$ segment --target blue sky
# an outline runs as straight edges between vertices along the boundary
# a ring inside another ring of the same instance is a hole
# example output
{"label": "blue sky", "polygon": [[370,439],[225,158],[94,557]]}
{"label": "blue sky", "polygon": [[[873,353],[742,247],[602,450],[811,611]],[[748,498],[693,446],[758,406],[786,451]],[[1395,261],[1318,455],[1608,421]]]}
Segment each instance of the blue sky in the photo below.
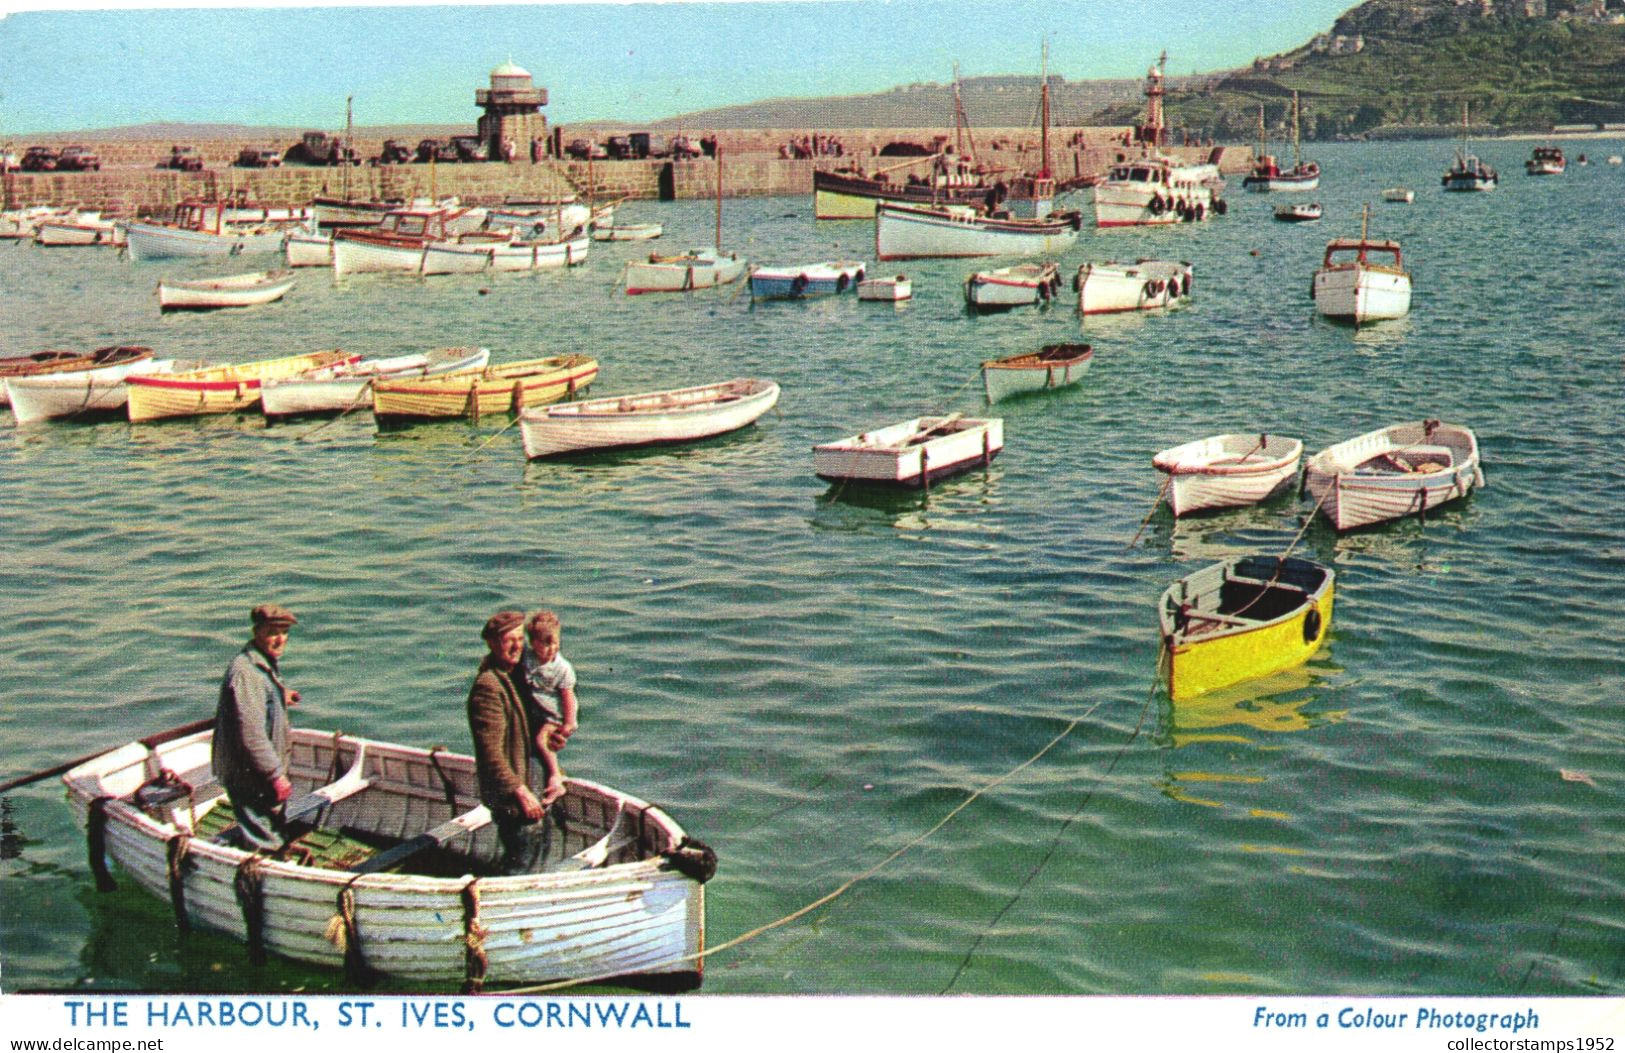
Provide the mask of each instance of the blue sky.
{"label": "blue sky", "polygon": [[1303,43],[1356,0],[861,0],[818,0],[796,3],[497,4],[484,6],[212,7],[181,9],[63,10],[63,0],[0,0],[15,12],[0,20],[0,136],[171,121],[339,127],[350,94],[358,124],[473,123],[473,91],[487,83],[490,69],[511,57],[550,91],[549,118],[554,123],[607,120],[645,121],[762,98],[860,94],[915,82],[947,82],[957,61],[964,76],[1037,72],[1046,39],[1051,71],[1072,80],[1139,76],[1165,47],[1172,74],[1224,69]]}

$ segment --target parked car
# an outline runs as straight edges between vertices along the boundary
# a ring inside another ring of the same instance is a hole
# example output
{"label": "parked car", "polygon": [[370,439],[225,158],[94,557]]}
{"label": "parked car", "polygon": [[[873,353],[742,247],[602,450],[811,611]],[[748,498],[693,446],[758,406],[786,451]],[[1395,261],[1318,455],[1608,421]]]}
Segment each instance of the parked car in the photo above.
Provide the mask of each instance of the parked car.
{"label": "parked car", "polygon": [[685,135],[677,135],[670,140],[670,148],[671,156],[680,159],[692,159],[701,157],[704,153],[703,149],[698,142]]}
{"label": "parked car", "polygon": [[238,167],[259,168],[280,167],[283,163],[283,155],[279,149],[272,147],[245,147],[240,152],[234,164]]}
{"label": "parked car", "polygon": [[632,159],[636,157],[631,141],[628,136],[610,136],[606,143],[606,150],[611,159]]}
{"label": "parked car", "polygon": [[101,163],[98,155],[86,146],[76,144],[64,146],[58,158],[56,167],[58,171],[98,171]]}
{"label": "parked car", "polygon": [[458,153],[455,144],[450,142],[432,138],[427,138],[420,141],[417,147],[417,160],[421,163],[426,163],[433,160],[443,163],[449,163],[458,161]]}
{"label": "parked car", "polygon": [[57,170],[60,153],[56,148],[44,146],[29,146],[25,152],[19,166],[24,171],[34,171],[41,172]]}
{"label": "parked car", "polygon": [[566,155],[579,160],[596,159],[605,159],[609,158],[609,152],[600,144],[589,139],[579,138],[570,141],[565,148]]}
{"label": "parked car", "polygon": [[158,167],[166,169],[184,171],[200,171],[205,167],[202,157],[194,146],[187,144],[176,144],[171,147],[170,157],[159,162]]}
{"label": "parked car", "polygon": [[284,161],[310,165],[355,165],[361,163],[357,151],[340,137],[330,135],[321,131],[306,131],[302,137],[301,142],[289,149],[284,156]]}
{"label": "parked car", "polygon": [[457,160],[465,162],[481,162],[489,160],[489,145],[478,135],[459,135],[452,138],[451,143],[457,154]]}
{"label": "parked car", "polygon": [[414,158],[414,152],[407,146],[394,139],[386,139],[383,144],[380,153],[374,160],[374,164],[389,165],[410,163]]}
{"label": "parked car", "polygon": [[632,133],[628,136],[634,156],[638,158],[663,158],[670,155],[670,148],[664,136],[644,132]]}

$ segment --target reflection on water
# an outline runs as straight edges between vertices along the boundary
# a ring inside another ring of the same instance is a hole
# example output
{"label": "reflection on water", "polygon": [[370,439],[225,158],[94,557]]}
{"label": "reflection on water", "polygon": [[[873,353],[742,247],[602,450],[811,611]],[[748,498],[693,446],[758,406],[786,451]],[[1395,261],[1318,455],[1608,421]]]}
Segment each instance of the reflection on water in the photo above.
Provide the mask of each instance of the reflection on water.
{"label": "reflection on water", "polygon": [[944,480],[924,490],[870,482],[845,481],[832,484],[817,500],[811,523],[815,528],[842,531],[864,531],[878,527],[903,531],[948,530],[982,531],[989,526],[975,517],[984,516],[998,503],[996,493],[1003,471],[994,465]]}

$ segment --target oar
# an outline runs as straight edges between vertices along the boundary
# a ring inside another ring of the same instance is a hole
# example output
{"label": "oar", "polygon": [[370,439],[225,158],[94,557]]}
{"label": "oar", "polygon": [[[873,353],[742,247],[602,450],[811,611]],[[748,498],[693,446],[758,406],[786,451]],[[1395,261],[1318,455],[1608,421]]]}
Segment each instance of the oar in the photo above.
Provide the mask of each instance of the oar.
{"label": "oar", "polygon": [[[117,747],[111,747],[90,753],[47,769],[7,781],[0,785],[0,794],[18,787],[64,773]],[[170,729],[135,741],[149,750],[164,743],[213,727],[215,718],[211,717]]]}
{"label": "oar", "polygon": [[429,849],[440,847],[455,837],[481,829],[491,822],[492,817],[488,807],[481,805],[473,809],[396,846],[378,854],[349,869],[353,874],[371,874],[391,869],[409,858]]}

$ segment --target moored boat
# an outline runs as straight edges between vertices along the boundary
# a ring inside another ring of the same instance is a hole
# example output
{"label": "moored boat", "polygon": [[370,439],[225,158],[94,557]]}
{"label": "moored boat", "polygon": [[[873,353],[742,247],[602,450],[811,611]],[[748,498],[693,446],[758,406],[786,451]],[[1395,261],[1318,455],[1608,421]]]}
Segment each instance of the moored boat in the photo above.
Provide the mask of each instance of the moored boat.
{"label": "moored boat", "polygon": [[1531,175],[1552,175],[1561,174],[1566,170],[1567,162],[1561,149],[1554,146],[1540,146],[1534,148],[1531,158],[1525,162],[1526,174]]}
{"label": "moored boat", "polygon": [[[879,202],[890,201],[927,207],[949,205],[981,206],[993,188],[982,176],[963,168],[948,155],[939,154],[928,157],[910,158],[890,168],[867,174],[855,169],[813,172],[815,219],[868,219],[873,217]],[[894,179],[891,174],[901,169],[924,163],[932,165],[930,175],[926,177],[908,175]]]}
{"label": "moored boat", "polygon": [[1243,187],[1253,192],[1292,191],[1305,191],[1317,189],[1320,181],[1321,169],[1317,162],[1302,160],[1299,131],[1299,94],[1294,90],[1291,114],[1292,126],[1293,166],[1284,169],[1275,157],[1265,152],[1264,106],[1259,104],[1259,157],[1251,172],[1243,181]]}
{"label": "moored boat", "polygon": [[1076,242],[1082,221],[1079,212],[1053,211],[1043,220],[988,215],[966,206],[924,207],[882,202],[876,208],[876,256],[881,260],[924,258],[965,258],[1006,255],[1023,256],[1062,254]]}
{"label": "moored boat", "polygon": [[549,812],[552,839],[537,873],[499,877],[500,844],[489,811],[480,802],[473,757],[304,728],[293,729],[288,777],[296,793],[286,806],[293,842],[277,854],[250,853],[232,844],[230,803],[211,773],[212,731],[158,735],[108,751],[69,770],[63,777],[74,818],[93,844],[97,884],[108,889],[116,882],[102,865],[103,851],[137,887],[170,903],[180,924],[248,938],[250,956],[268,953],[345,972],[355,983],[377,974],[414,984],[461,984],[468,993],[492,985],[610,977],[666,989],[691,989],[701,982],[705,916],[703,883],[715,872],[716,857],[657,806],[601,784],[573,778]]}
{"label": "moored boat", "polygon": [[658,223],[613,224],[599,225],[595,223],[591,233],[592,240],[601,241],[629,241],[652,240],[663,235],[663,225]]}
{"label": "moored boat", "polygon": [[1093,352],[1090,344],[1058,343],[1044,346],[1037,351],[982,362],[981,368],[986,399],[991,403],[1008,396],[1024,392],[1054,389],[1070,385],[1081,379],[1091,365]]}
{"label": "moored boat", "polygon": [[683,292],[729,284],[739,280],[748,266],[748,259],[708,248],[697,248],[685,253],[670,255],[651,254],[647,260],[631,261],[625,268],[626,294],[631,295],[658,292]]}
{"label": "moored boat", "polygon": [[291,268],[304,267],[327,267],[332,265],[333,257],[333,239],[330,233],[313,233],[302,231],[297,231],[289,234],[285,242],[284,250],[287,266]]}
{"label": "moored boat", "polygon": [[99,212],[79,212],[65,217],[44,219],[38,223],[33,238],[35,244],[45,247],[104,246],[121,247],[126,244],[125,231],[119,222],[102,216]]}
{"label": "moored boat", "polygon": [[972,419],[954,415],[916,418],[813,447],[815,474],[834,482],[870,482],[922,488],[941,478],[989,464],[1003,449],[1003,420],[998,418]]}
{"label": "moored boat", "polygon": [[1296,203],[1276,207],[1273,211],[1273,218],[1278,221],[1289,222],[1310,222],[1319,221],[1322,217],[1322,206],[1318,203]]}
{"label": "moored boat", "polygon": [[912,296],[912,282],[904,275],[900,274],[892,277],[869,277],[858,283],[857,290],[857,298],[861,301],[895,302],[909,300]]}
{"label": "moored boat", "polygon": [[293,286],[295,278],[287,269],[247,273],[211,279],[189,281],[159,280],[157,291],[161,311],[200,310],[245,307],[266,304],[282,298]]}
{"label": "moored boat", "polygon": [[62,220],[71,222],[77,210],[74,206],[59,206],[38,205],[0,211],[0,239],[11,240],[24,240],[33,238],[40,223],[50,220]]}
{"label": "moored boat", "polygon": [[8,378],[1,386],[8,395],[13,416],[19,425],[51,419],[80,418],[108,415],[124,415],[127,398],[126,379],[130,376],[172,372],[178,366],[174,359],[155,359],[149,349],[126,347],[116,351],[132,353],[122,358],[109,357],[108,364],[60,372]]}
{"label": "moored boat", "polygon": [[588,233],[579,232],[566,240],[505,241],[498,238],[476,238],[469,234],[454,240],[427,243],[422,250],[420,272],[424,275],[493,272],[514,272],[563,268],[586,263],[591,242]]}
{"label": "moored boat", "polygon": [[1372,321],[1400,318],[1409,313],[1412,289],[1411,275],[1404,269],[1401,247],[1396,241],[1372,240],[1367,237],[1369,213],[1367,209],[1362,222],[1362,233],[1359,239],[1333,239],[1326,247],[1322,265],[1313,275],[1311,291],[1318,312],[1328,318],[1360,325]]}
{"label": "moored boat", "polygon": [[1168,657],[1168,687],[1171,700],[1178,703],[1215,690],[1301,665],[1321,647],[1331,626],[1336,579],[1332,569],[1300,558],[1254,555],[1234,558],[1206,567],[1175,582],[1164,592],[1159,605],[1161,634]]}
{"label": "moored boat", "polygon": [[1164,487],[1167,502],[1175,517],[1201,510],[1236,507],[1257,503],[1282,490],[1296,479],[1304,445],[1298,439],[1266,434],[1225,434],[1189,442],[1160,452],[1153,457],[1153,467],[1169,477]]}
{"label": "moored boat", "polygon": [[267,418],[275,419],[293,416],[341,413],[363,405],[371,406],[371,384],[381,379],[429,376],[461,370],[484,369],[491,354],[488,349],[471,347],[444,347],[421,353],[415,353],[379,359],[362,359],[352,363],[333,366],[292,377],[268,380],[262,384],[261,409]]}
{"label": "moored boat", "polygon": [[[332,265],[336,277],[356,273],[397,272],[422,273],[425,247],[458,238],[451,225],[466,210],[450,210],[438,208],[406,208],[392,210],[375,226],[339,228],[332,235]],[[470,240],[478,242],[505,243],[512,240],[511,234],[504,233],[478,236]]]}
{"label": "moored boat", "polygon": [[1177,261],[1141,260],[1133,264],[1105,263],[1087,263],[1080,266],[1072,284],[1078,295],[1078,312],[1085,315],[1151,310],[1173,307],[1183,303],[1191,296],[1194,272],[1192,264]]}
{"label": "moored boat", "polygon": [[1387,202],[1398,203],[1413,203],[1415,198],[1415,192],[1407,188],[1398,187],[1384,189],[1381,193],[1382,199]]}
{"label": "moored boat", "polygon": [[757,267],[750,272],[749,285],[753,299],[794,299],[843,293],[865,279],[866,265],[862,261],[838,260],[812,264],[775,267]]}
{"label": "moored boat", "polygon": [[337,350],[324,350],[280,358],[160,375],[128,377],[125,382],[128,388],[127,416],[132,423],[166,418],[233,413],[253,410],[259,402],[264,380],[295,376],[313,370],[358,360],[361,355]]}
{"label": "moored boat", "polygon": [[123,223],[129,258],[134,261],[164,258],[248,255],[281,251],[286,236],[301,225],[293,223],[231,224],[224,219],[225,206],[221,202],[185,201],[176,206],[173,219],[169,222],[127,221]]}
{"label": "moored boat", "polygon": [[686,442],[724,434],[752,424],[778,402],[780,385],[766,380],[741,378],[708,385],[603,398],[525,409],[519,416],[526,459],[587,451]]}
{"label": "moored boat", "polygon": [[1109,171],[1107,177],[1093,188],[1097,228],[1143,225],[1164,225],[1182,222],[1201,222],[1227,211],[1227,204],[1215,194],[1214,183],[1218,175],[1212,165],[1183,165],[1160,156],[1152,155],[1115,164]]}
{"label": "moored boat", "polygon": [[586,391],[598,373],[598,361],[584,354],[569,354],[488,366],[482,370],[465,370],[436,376],[377,380],[373,385],[373,413],[379,424],[387,426],[417,420],[467,418],[477,421],[492,414],[516,413],[525,408],[575,397]]}
{"label": "moored boat", "polygon": [[105,367],[122,365],[151,359],[154,353],[151,348],[127,345],[115,345],[88,352],[53,350],[0,359],[0,406],[9,405],[9,389],[11,382],[35,377],[85,371]]}
{"label": "moored boat", "polygon": [[1468,192],[1494,190],[1499,180],[1494,169],[1475,155],[1469,152],[1469,115],[1468,104],[1464,102],[1462,110],[1462,141],[1456,152],[1452,165],[1441,178],[1443,187],[1445,191]]}
{"label": "moored boat", "polygon": [[1443,504],[1462,498],[1485,483],[1476,435],[1467,427],[1429,419],[1390,425],[1321,450],[1306,462],[1303,486],[1338,532],[1411,515],[1422,516]]}
{"label": "moored boat", "polygon": [[968,307],[977,312],[1000,311],[1035,303],[1047,306],[1059,292],[1061,283],[1055,262],[1022,264],[969,274],[964,282],[964,294]]}

